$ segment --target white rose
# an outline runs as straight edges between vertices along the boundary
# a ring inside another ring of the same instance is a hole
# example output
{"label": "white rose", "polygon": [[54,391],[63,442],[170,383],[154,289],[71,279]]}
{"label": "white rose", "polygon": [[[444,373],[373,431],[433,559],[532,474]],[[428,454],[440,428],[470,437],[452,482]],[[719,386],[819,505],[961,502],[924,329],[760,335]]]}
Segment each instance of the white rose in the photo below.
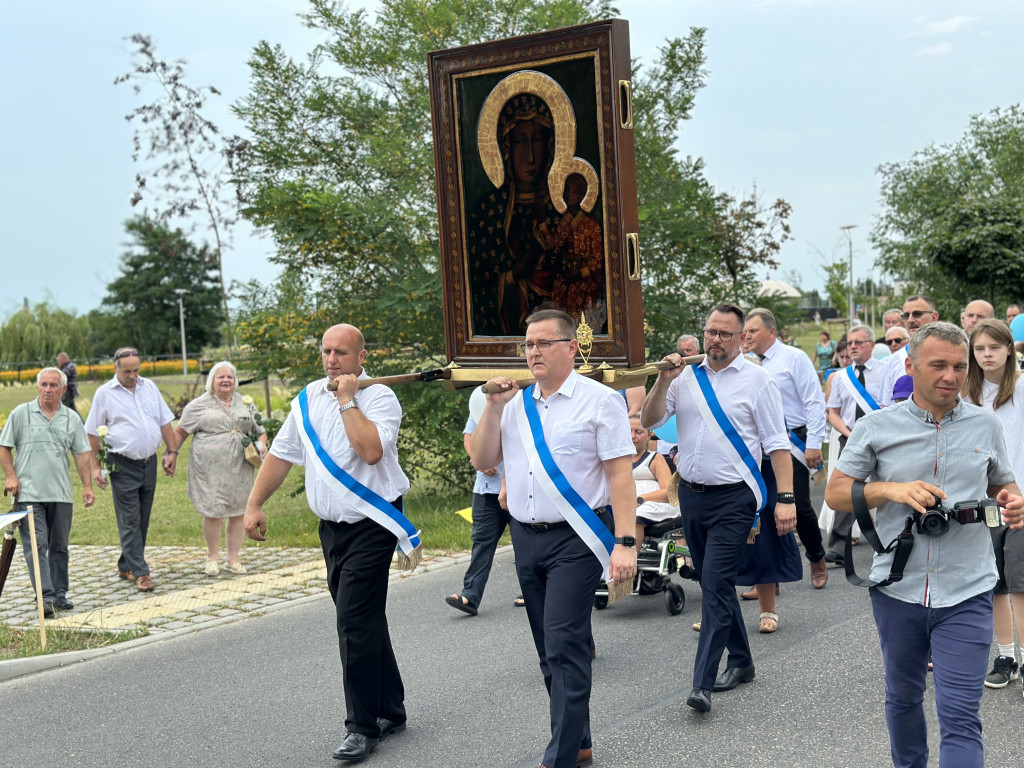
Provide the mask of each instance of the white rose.
{"label": "white rose", "polygon": [[97,435],[101,438],[105,437],[108,433],[108,427],[104,425],[97,427]]}
{"label": "white rose", "polygon": [[249,395],[245,395],[242,399],[242,403],[246,406],[250,406],[254,405],[254,398]]}

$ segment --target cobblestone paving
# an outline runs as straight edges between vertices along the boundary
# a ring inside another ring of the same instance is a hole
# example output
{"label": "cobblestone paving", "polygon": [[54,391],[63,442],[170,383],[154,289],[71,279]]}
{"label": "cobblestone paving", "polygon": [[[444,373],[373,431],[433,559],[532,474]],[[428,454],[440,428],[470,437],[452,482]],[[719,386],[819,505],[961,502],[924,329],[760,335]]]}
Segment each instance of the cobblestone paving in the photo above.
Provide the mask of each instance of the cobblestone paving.
{"label": "cobblestone paving", "polygon": [[[326,571],[320,549],[244,547],[241,560],[248,572],[242,576],[226,572],[222,554],[220,575],[213,577],[204,575],[205,547],[147,547],[146,555],[156,590],[150,593],[138,593],[135,584],[119,579],[116,566],[120,551],[116,546],[70,546],[70,599],[76,607],[47,621],[47,625],[70,628],[120,630],[147,626],[151,634],[199,626],[220,619],[239,617],[281,603],[326,593]],[[0,603],[0,622],[13,626],[28,627],[38,626],[38,608],[19,546]],[[467,560],[468,555],[449,556],[445,553],[427,552],[416,573]],[[392,571],[392,580],[408,577],[407,573]]]}

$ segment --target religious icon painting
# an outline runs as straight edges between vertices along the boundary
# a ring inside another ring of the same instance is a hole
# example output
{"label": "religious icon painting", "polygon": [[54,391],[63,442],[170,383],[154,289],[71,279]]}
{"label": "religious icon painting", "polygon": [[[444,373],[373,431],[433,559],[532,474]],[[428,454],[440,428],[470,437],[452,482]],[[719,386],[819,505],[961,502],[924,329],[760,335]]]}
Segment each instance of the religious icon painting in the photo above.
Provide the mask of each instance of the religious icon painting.
{"label": "religious icon painting", "polygon": [[643,363],[643,325],[640,285],[634,148],[627,21],[614,20],[429,54],[429,62],[445,309],[446,342],[449,359],[462,366],[500,366],[520,354],[527,315],[539,309],[556,308],[587,324],[595,338],[591,361],[633,366]]}

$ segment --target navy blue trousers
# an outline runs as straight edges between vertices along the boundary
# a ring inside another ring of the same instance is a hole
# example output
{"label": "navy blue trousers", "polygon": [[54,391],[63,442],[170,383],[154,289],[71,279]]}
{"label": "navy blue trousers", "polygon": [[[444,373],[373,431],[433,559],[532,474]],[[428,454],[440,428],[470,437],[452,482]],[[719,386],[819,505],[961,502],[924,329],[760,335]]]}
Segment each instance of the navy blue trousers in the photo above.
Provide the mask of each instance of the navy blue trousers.
{"label": "navy blue trousers", "polygon": [[472,505],[472,550],[470,564],[465,574],[462,596],[474,605],[479,606],[491,571],[496,547],[510,520],[509,513],[498,504],[498,494],[480,494],[474,493]]}
{"label": "navy blue trousers", "polygon": [[685,509],[684,526],[687,542],[702,591],[701,627],[694,664],[693,687],[712,690],[723,652],[728,651],[727,667],[746,667],[752,663],[748,639],[735,587],[737,572],[744,558],[746,543],[755,517],[756,501],[752,491],[747,486],[697,493],[680,484],[679,488],[680,506]]}
{"label": "navy blue trousers", "polygon": [[543,765],[549,768],[574,768],[579,750],[592,747],[589,717],[589,704],[591,689],[591,650],[592,646],[591,613],[595,591],[600,582],[602,571],[601,563],[590,549],[569,526],[538,533],[528,526],[513,520],[511,527],[518,576],[526,604],[526,609],[550,703],[551,739],[544,753]]}
{"label": "navy blue trousers", "polygon": [[932,608],[891,598],[875,588],[870,593],[884,661],[886,690],[885,708],[894,768],[927,768],[929,754],[923,705],[929,650],[933,664],[933,679],[940,732],[940,768],[982,768],[984,760],[980,706],[988,662],[993,623],[992,590],[946,608]]}

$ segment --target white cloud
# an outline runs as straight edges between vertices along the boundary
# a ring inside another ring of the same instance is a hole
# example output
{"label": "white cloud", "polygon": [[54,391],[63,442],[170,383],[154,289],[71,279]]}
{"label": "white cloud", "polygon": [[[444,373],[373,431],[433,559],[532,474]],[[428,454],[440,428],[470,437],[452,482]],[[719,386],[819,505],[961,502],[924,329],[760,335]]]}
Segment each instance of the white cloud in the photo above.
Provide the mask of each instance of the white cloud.
{"label": "white cloud", "polygon": [[969,16],[957,16],[938,21],[928,21],[927,17],[919,16],[914,20],[917,28],[908,34],[908,37],[951,35],[971,28],[978,18]]}
{"label": "white cloud", "polygon": [[916,56],[932,56],[936,57],[940,56],[944,56],[950,53],[953,49],[953,44],[949,42],[945,42],[931,46],[927,46],[918,50],[913,54]]}

